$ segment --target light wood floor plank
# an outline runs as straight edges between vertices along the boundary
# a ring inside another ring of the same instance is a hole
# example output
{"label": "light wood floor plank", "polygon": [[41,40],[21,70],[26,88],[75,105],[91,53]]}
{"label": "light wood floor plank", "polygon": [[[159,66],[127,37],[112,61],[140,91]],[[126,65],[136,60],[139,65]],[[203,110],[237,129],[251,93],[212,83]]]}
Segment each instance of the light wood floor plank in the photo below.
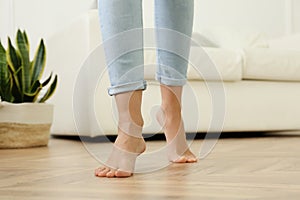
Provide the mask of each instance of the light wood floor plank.
{"label": "light wood floor plank", "polygon": [[[251,138],[240,138],[220,139],[209,156],[195,164],[173,164],[159,170],[148,173],[139,173],[130,178],[122,179],[116,179],[98,178],[93,175],[94,168],[101,164],[89,152],[97,153],[97,148],[101,146],[101,150],[108,148],[110,144],[101,143],[84,145],[79,141],[52,138],[48,147],[12,150],[0,150],[0,199],[28,200],[43,199],[47,200],[66,199],[78,200],[83,199],[140,199],[144,200],[153,199],[226,199],[231,200],[240,199],[300,199],[300,131],[291,133],[285,132],[277,132],[275,136]],[[163,147],[165,143],[159,141],[147,142],[148,147],[147,152],[152,152]],[[155,157],[148,160],[141,160],[143,169],[152,169],[155,165]],[[193,150],[198,152],[204,140],[195,140],[192,146]],[[109,155],[108,150],[102,154]]]}

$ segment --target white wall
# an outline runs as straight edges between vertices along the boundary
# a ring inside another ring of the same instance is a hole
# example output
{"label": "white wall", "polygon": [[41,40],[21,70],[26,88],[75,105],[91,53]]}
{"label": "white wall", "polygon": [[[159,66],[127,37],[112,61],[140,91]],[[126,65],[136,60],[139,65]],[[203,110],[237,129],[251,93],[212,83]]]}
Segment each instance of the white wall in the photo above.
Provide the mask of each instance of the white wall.
{"label": "white wall", "polygon": [[292,3],[292,23],[293,31],[299,33],[300,33],[300,1],[298,0],[293,0]]}
{"label": "white wall", "polygon": [[[194,10],[195,14],[194,26],[194,30],[199,32],[220,27],[238,29],[256,30],[264,32],[270,37],[276,37],[284,35],[287,33],[287,24],[292,23],[286,19],[290,14],[291,16],[290,20],[294,21],[292,29],[296,32],[300,32],[300,0],[224,0],[195,0],[195,6]],[[146,0],[144,3],[144,19],[146,27],[154,27],[153,14],[154,5],[153,0]],[[287,1],[292,1],[293,7],[290,11],[294,13],[287,13],[288,8],[286,8]]]}
{"label": "white wall", "polygon": [[[74,20],[75,18],[89,10],[97,7],[96,0],[0,0],[0,17],[1,15],[0,23],[1,27],[0,32],[1,37],[14,34],[18,28],[26,29],[29,35],[32,42],[32,46],[36,46],[38,41],[42,38],[48,38],[54,33],[63,28]],[[6,15],[3,19],[2,15]]]}
{"label": "white wall", "polygon": [[12,2],[8,0],[0,0],[0,38],[3,43],[6,43],[6,37],[12,33],[11,30],[13,27],[13,26],[12,7]]}
{"label": "white wall", "polygon": [[[243,28],[260,30],[267,33],[269,36],[274,37],[288,33],[289,22],[293,32],[300,32],[300,0],[207,0],[195,0],[195,12],[194,31],[200,31],[221,26],[232,28]],[[75,18],[81,14],[92,8],[96,8],[97,0],[0,0],[0,37],[2,38],[15,32],[17,28],[25,28],[28,32],[34,43],[41,37],[48,37],[56,31],[68,24]],[[144,21],[145,27],[154,27],[153,13],[154,9],[154,0],[144,0]],[[287,2],[291,2],[292,8],[287,8]]]}
{"label": "white wall", "polygon": [[272,37],[283,35],[285,32],[285,10],[283,9],[285,4],[285,0],[225,0],[227,1],[219,0],[198,0],[198,3],[196,7],[196,11],[195,15],[197,20],[195,23],[195,28],[198,30],[202,30],[214,28],[220,26],[228,27],[234,29],[250,29],[259,30],[267,34]]}

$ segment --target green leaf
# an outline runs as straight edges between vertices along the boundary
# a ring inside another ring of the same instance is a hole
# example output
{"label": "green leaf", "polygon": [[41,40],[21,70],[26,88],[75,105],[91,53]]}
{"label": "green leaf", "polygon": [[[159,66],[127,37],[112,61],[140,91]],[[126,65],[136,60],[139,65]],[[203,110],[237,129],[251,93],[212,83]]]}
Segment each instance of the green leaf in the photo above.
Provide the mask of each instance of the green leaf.
{"label": "green leaf", "polygon": [[4,96],[4,91],[3,93],[1,86],[0,89],[0,97],[1,99],[0,100],[4,101],[4,98],[3,100]]}
{"label": "green leaf", "polygon": [[39,80],[38,80],[31,86],[30,91],[32,93],[34,93],[39,87],[42,88],[43,87]]}
{"label": "green leaf", "polygon": [[24,92],[29,92],[31,84],[30,64],[29,51],[28,46],[24,37],[23,33],[19,30],[18,30],[16,39],[17,43],[18,51],[20,52],[22,67],[23,65],[23,74],[21,74],[22,76],[22,84],[24,87]]}
{"label": "green leaf", "polygon": [[17,71],[21,66],[21,59],[16,50],[13,46],[11,42],[10,38],[8,38],[8,42],[7,57],[7,61],[10,66],[14,68],[14,71]]}
{"label": "green leaf", "polygon": [[6,56],[6,51],[3,46],[0,40],[0,94],[1,100],[11,102],[12,100],[12,96],[11,92],[12,84],[11,76],[9,71]]}
{"label": "green leaf", "polygon": [[42,103],[49,99],[53,94],[56,88],[58,80],[57,75],[55,75],[55,77],[52,83],[48,89],[46,93],[41,99],[39,102]]}
{"label": "green leaf", "polygon": [[24,29],[23,34],[23,36],[25,41],[27,45],[27,48],[30,49],[30,46],[28,38],[26,33]]}
{"label": "green leaf", "polygon": [[24,101],[28,101],[30,100],[32,102],[36,102],[39,94],[41,90],[43,87],[39,80],[38,80],[32,85],[30,93],[25,93],[24,97]]}
{"label": "green leaf", "polygon": [[6,52],[0,40],[0,86],[1,88],[4,87],[4,83],[7,81],[5,81],[7,78],[8,74],[7,61],[6,56]]}
{"label": "green leaf", "polygon": [[21,59],[19,54],[13,46],[11,42],[10,38],[8,38],[8,48],[6,53],[7,59],[8,64],[10,69],[14,80],[18,82],[18,86],[21,90],[22,93],[24,91],[23,78],[23,70],[19,70],[21,69]]}
{"label": "green leaf", "polygon": [[3,46],[0,40],[0,64],[1,66],[6,65],[7,65],[6,55],[6,51]]}
{"label": "green leaf", "polygon": [[45,87],[50,81],[52,77],[52,71],[50,75],[42,84],[42,87]]}
{"label": "green leaf", "polygon": [[46,51],[45,46],[43,40],[41,40],[39,47],[35,55],[32,65],[32,74],[31,83],[33,83],[37,80],[40,79],[44,70],[46,61]]}
{"label": "green leaf", "polygon": [[10,67],[9,67],[12,77],[12,83],[13,81],[12,88],[11,92],[14,98],[14,103],[22,103],[23,101],[23,99],[24,93],[22,89],[19,81],[18,74],[22,74],[22,72],[23,68],[21,67],[17,70],[19,71],[13,71],[14,68]]}
{"label": "green leaf", "polygon": [[42,87],[38,87],[36,91],[29,93],[25,92],[24,95],[24,102],[35,102],[38,97],[39,92],[41,91]]}

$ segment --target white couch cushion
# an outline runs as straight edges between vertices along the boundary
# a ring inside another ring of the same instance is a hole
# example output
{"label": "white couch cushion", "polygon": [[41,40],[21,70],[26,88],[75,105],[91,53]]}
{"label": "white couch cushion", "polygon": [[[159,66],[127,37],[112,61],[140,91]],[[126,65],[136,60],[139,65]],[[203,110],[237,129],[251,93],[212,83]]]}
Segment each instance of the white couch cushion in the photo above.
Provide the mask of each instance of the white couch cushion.
{"label": "white couch cushion", "polygon": [[218,47],[218,45],[211,41],[206,37],[202,34],[198,32],[193,32],[192,35],[191,46],[195,46],[208,47]]}
{"label": "white couch cushion", "polygon": [[202,35],[204,36],[212,42],[217,46],[221,48],[235,49],[244,48],[267,48],[269,47],[267,38],[266,34],[262,32],[257,30],[247,29],[235,29],[227,27],[219,27],[217,28],[213,28],[209,30],[204,30],[202,31]]}
{"label": "white couch cushion", "polygon": [[[199,80],[216,81],[220,80],[227,81],[238,81],[242,79],[242,57],[239,51],[226,49],[206,47],[202,48],[203,47],[192,46],[190,51],[189,64],[187,75],[188,80]],[[155,78],[156,54],[155,50],[145,50],[145,79],[150,79],[150,80]]]}
{"label": "white couch cushion", "polygon": [[286,36],[283,37],[269,40],[269,46],[270,48],[283,49],[296,50],[300,50],[300,34],[296,34],[292,35]]}
{"label": "white couch cushion", "polygon": [[274,49],[262,48],[249,48],[243,50],[243,57],[244,62],[243,69],[243,78],[246,79],[269,80],[295,81],[300,81],[300,50]]}

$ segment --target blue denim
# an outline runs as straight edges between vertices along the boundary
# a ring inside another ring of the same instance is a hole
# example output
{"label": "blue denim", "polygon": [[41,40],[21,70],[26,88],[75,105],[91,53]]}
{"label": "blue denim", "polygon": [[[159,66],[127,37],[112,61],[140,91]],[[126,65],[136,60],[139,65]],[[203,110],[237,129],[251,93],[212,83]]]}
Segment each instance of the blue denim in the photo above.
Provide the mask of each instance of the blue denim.
{"label": "blue denim", "polygon": [[[108,41],[116,36],[119,36],[131,30],[138,30],[129,34],[131,38],[125,37],[122,40],[122,36],[115,40],[104,46],[111,86],[108,90],[109,95],[114,95],[120,93],[136,90],[142,90],[146,89],[147,84],[144,78],[144,58],[143,39],[143,21],[142,0],[98,0],[98,5],[100,24],[103,42]],[[162,84],[172,86],[183,86],[186,82],[186,76],[188,64],[188,60],[190,49],[190,40],[193,28],[194,8],[194,0],[155,0],[155,30],[157,49],[157,60],[156,79]],[[127,45],[135,48],[129,48],[130,51],[122,52]]]}

